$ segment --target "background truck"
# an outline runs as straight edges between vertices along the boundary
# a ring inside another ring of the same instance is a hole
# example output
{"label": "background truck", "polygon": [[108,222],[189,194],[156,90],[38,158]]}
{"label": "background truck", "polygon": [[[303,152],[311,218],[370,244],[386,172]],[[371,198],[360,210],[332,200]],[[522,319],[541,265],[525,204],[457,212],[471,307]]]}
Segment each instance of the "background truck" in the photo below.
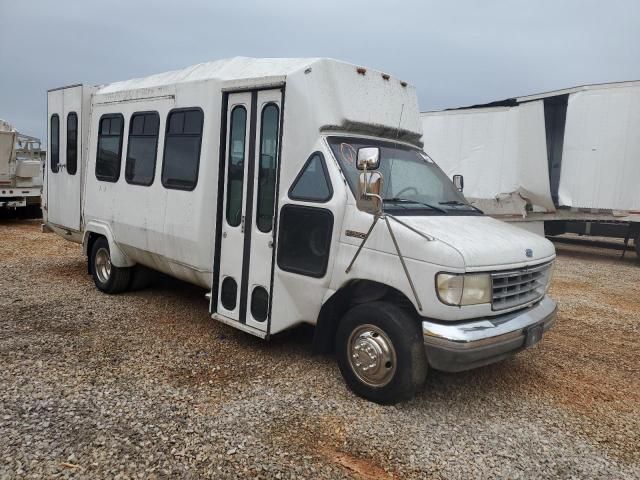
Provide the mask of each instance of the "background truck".
{"label": "background truck", "polygon": [[44,152],[41,148],[41,143],[39,139],[21,134],[10,123],[0,119],[0,211],[16,211],[25,216],[39,217],[43,179],[42,167],[44,160]]}
{"label": "background truck", "polygon": [[635,241],[636,251],[640,256],[640,124],[640,81],[624,82],[582,86],[443,111],[422,113],[424,148],[449,176],[464,175],[465,196],[488,214],[547,235],[560,235],[566,233],[624,238]]}

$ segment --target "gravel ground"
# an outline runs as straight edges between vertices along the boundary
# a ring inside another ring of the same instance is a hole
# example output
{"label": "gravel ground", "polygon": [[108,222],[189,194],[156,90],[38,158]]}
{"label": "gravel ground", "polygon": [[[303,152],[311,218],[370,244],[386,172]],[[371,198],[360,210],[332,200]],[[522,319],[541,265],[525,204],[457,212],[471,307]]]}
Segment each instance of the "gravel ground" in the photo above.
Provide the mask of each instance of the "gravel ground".
{"label": "gravel ground", "polygon": [[148,290],[116,296],[103,295],[94,288],[79,246],[39,231],[38,221],[1,220],[0,231],[0,478],[62,477],[159,478],[175,477],[338,478],[640,478],[640,266],[632,253],[622,262],[618,252],[561,244],[551,293],[561,303],[558,324],[537,347],[503,363],[460,374],[430,373],[426,387],[413,401],[386,408],[358,399],[347,390],[332,357],[310,355],[311,329],[301,328],[265,342],[209,319],[203,290],[166,278]]}

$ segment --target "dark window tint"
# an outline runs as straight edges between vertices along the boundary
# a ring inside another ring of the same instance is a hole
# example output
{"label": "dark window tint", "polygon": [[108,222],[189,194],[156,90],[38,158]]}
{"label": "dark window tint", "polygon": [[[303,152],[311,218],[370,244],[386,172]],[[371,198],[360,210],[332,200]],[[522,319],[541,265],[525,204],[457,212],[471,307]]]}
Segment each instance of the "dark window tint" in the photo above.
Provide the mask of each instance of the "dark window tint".
{"label": "dark window tint", "polygon": [[262,109],[260,144],[260,153],[258,169],[258,178],[256,224],[259,230],[263,232],[270,232],[272,228],[275,199],[275,191],[278,156],[279,107],[274,104],[269,104]]}
{"label": "dark window tint", "polygon": [[266,289],[260,286],[254,288],[252,293],[251,304],[251,313],[253,317],[256,321],[262,322],[267,319],[268,309],[268,303],[269,295]]}
{"label": "dark window tint", "polygon": [[234,310],[236,306],[237,298],[237,284],[235,280],[231,277],[227,277],[222,281],[221,292],[221,302],[224,308],[230,311]]}
{"label": "dark window tint", "polygon": [[241,106],[236,106],[232,111],[230,125],[228,162],[227,183],[227,194],[226,219],[228,224],[235,227],[241,224],[244,171],[245,146],[246,130],[246,109]]}
{"label": "dark window tint", "polygon": [[148,186],[152,184],[154,179],[157,149],[159,125],[159,116],[157,112],[149,112],[147,113],[136,113],[132,115],[130,123],[126,162],[125,167],[125,178],[128,183]]}
{"label": "dark window tint", "polygon": [[333,224],[333,216],[329,210],[297,205],[285,205],[282,209],[280,215],[280,221],[277,262],[280,269],[291,272],[316,277],[323,277],[326,273],[329,256]]}
{"label": "dark window tint", "polygon": [[167,122],[162,175],[162,182],[165,187],[174,189],[193,190],[197,183],[203,124],[203,112],[199,109],[176,110],[169,114]]}
{"label": "dark window tint", "polygon": [[69,174],[75,175],[77,171],[78,140],[78,118],[76,112],[70,112],[67,117],[67,128],[66,151],[66,169]]}
{"label": "dark window tint", "polygon": [[327,202],[332,196],[332,189],[323,156],[320,152],[316,152],[308,159],[301,172],[294,182],[290,190],[289,197],[296,200],[319,202]]}
{"label": "dark window tint", "polygon": [[50,155],[50,160],[51,172],[57,173],[59,169],[59,142],[60,138],[59,131],[59,116],[55,114],[51,116],[50,125],[50,146],[51,150]]}
{"label": "dark window tint", "polygon": [[99,180],[111,182],[115,182],[119,179],[120,173],[122,146],[123,130],[124,120],[121,114],[110,114],[101,116],[99,125],[98,146],[96,162],[96,176]]}

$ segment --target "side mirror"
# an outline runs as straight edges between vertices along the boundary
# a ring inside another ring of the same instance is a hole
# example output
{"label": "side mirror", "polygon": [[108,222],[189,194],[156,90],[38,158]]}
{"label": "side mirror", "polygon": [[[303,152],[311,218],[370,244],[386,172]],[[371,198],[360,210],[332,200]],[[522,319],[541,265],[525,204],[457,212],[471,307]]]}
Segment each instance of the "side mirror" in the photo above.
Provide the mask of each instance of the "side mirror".
{"label": "side mirror", "polygon": [[383,203],[381,195],[384,181],[381,173],[377,171],[373,171],[369,172],[364,172],[360,173],[358,181],[356,203],[358,209],[365,212],[373,214],[378,214],[382,213],[383,207]]}
{"label": "side mirror", "polygon": [[380,157],[380,151],[378,147],[363,147],[358,149],[357,156],[357,168],[360,170],[374,170],[379,167]]}
{"label": "side mirror", "polygon": [[464,188],[464,179],[463,175],[457,174],[453,176],[453,182],[458,191],[462,192]]}

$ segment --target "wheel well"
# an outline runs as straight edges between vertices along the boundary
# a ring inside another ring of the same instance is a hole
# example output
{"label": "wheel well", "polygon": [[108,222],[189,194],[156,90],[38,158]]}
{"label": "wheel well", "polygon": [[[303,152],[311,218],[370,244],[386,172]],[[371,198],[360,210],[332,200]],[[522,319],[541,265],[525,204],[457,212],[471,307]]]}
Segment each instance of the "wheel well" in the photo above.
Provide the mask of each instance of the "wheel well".
{"label": "wheel well", "polygon": [[418,314],[413,304],[405,294],[398,290],[385,284],[369,280],[359,280],[350,281],[333,294],[329,300],[323,305],[320,311],[315,328],[312,348],[314,353],[328,353],[333,351],[338,324],[343,316],[352,306],[363,303],[380,300],[391,302],[403,307],[413,316],[417,318]]}
{"label": "wheel well", "polygon": [[86,242],[87,262],[87,272],[90,276],[92,274],[92,270],[90,258],[91,258],[91,252],[94,244],[99,238],[104,236],[93,232],[89,232]]}

